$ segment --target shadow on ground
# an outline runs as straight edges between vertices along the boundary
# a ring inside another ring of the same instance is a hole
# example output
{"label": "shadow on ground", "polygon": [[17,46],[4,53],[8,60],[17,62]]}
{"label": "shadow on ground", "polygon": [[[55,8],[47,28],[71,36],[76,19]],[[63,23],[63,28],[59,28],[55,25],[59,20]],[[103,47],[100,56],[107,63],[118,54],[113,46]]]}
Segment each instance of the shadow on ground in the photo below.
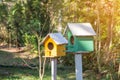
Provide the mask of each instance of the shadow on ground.
{"label": "shadow on ground", "polygon": [[[19,80],[17,79],[22,80],[26,78],[26,80],[29,80],[31,78],[30,80],[35,80],[33,79],[37,78],[35,79],[37,80],[38,76],[38,71],[36,70],[34,70],[26,68],[22,68],[18,67],[20,68],[16,67],[0,67],[0,80],[7,80],[5,79],[10,80]],[[28,77],[29,78],[27,78],[27,77]]]}
{"label": "shadow on ground", "polygon": [[[28,67],[27,67],[26,63],[22,60],[23,59],[18,57],[17,55],[17,58],[15,53],[14,53],[0,50],[0,80],[24,80],[22,79],[27,80],[37,80],[38,78],[38,70],[36,69],[31,69]],[[28,64],[32,66],[33,67],[39,67],[37,66],[38,64],[38,58],[29,59],[25,58],[27,59],[24,59],[27,63]]]}
{"label": "shadow on ground", "polygon": [[[11,53],[12,52],[2,51],[0,50],[0,65],[5,65],[6,66],[6,65],[9,65],[9,66],[26,66],[26,63],[30,65],[32,65],[35,66],[38,65],[38,57],[32,58],[32,59],[29,59],[29,57],[28,58],[25,58],[25,59],[21,58],[18,56],[19,55],[19,53]],[[23,60],[25,60],[23,61]],[[24,61],[26,61],[24,62]],[[25,62],[27,62],[25,63]]]}
{"label": "shadow on ground", "polygon": [[[0,50],[0,80],[38,80],[39,76],[38,69],[31,69],[27,67],[25,63],[20,59],[22,58],[16,57],[16,54],[20,54],[18,53],[14,54],[16,53],[14,53]],[[58,63],[58,67],[57,70],[58,68],[57,75],[57,80],[75,80],[74,66],[73,68],[73,66],[69,67],[65,67],[65,66],[60,67]],[[51,80],[51,69],[50,67],[52,66],[48,65],[50,66],[47,65],[50,64],[50,63],[50,61],[48,61],[48,64],[47,64],[46,63],[45,75],[43,80]],[[38,68],[38,57],[31,59],[24,59],[28,64],[33,66],[33,67],[37,65]]]}

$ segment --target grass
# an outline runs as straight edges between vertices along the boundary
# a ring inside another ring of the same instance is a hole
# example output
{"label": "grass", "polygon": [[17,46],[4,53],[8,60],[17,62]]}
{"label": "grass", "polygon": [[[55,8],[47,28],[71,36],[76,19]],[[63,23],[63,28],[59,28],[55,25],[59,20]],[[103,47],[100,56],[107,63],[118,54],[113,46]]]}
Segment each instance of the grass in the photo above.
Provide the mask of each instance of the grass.
{"label": "grass", "polygon": [[[14,67],[0,67],[0,80],[38,80],[39,78],[38,74],[38,70],[35,70],[27,68],[22,68],[18,67],[20,68]],[[66,68],[62,68],[58,67],[57,78],[57,80],[75,80],[75,76],[74,69],[72,67]],[[44,74],[44,79],[42,80],[51,80],[51,72],[50,68],[46,68],[45,75]]]}
{"label": "grass", "polygon": [[[7,65],[18,66],[22,66],[26,64],[22,61],[22,59],[19,55],[23,53],[14,53],[0,50],[0,65]],[[36,58],[28,59],[30,58],[24,58],[24,59],[28,64],[33,65],[37,65],[38,63],[38,58],[34,57]]]}
{"label": "grass", "polygon": [[[16,57],[16,54],[15,53],[11,53],[6,51],[0,51],[0,65],[3,65],[1,66],[0,67],[0,80],[37,80],[39,79],[39,75],[37,74],[39,74],[37,69],[30,69],[24,66],[25,63],[20,59],[22,58]],[[59,66],[59,65],[58,63],[57,72],[57,80],[75,80],[74,66]],[[47,65],[45,71],[44,79],[42,80],[51,80],[51,67]],[[25,59],[29,64],[33,64],[37,65],[38,63],[38,59],[36,58],[32,58],[34,59]]]}
{"label": "grass", "polygon": [[15,67],[17,68],[13,67],[9,68],[11,67],[1,67],[0,70],[0,80],[38,80],[38,71],[37,70],[33,70],[26,68],[19,68]]}
{"label": "grass", "polygon": [[[28,68],[25,66],[24,66],[25,64],[21,59],[20,57],[16,57],[17,54],[4,51],[0,51],[0,80],[39,80],[39,75],[37,74],[39,74],[37,69],[32,69]],[[75,66],[65,66],[61,64],[58,64],[57,69],[57,80],[75,80]],[[105,80],[105,78],[103,79],[97,79],[96,76],[97,75],[94,71],[90,70],[85,70],[87,71],[83,73],[87,76],[84,76],[84,80]],[[49,62],[46,66],[44,78],[43,80],[51,80],[51,69],[50,65],[47,65],[51,63]],[[34,65],[38,65],[38,58],[28,59],[27,58],[25,59],[31,66],[31,64]],[[1,66],[2,65],[4,66]]]}

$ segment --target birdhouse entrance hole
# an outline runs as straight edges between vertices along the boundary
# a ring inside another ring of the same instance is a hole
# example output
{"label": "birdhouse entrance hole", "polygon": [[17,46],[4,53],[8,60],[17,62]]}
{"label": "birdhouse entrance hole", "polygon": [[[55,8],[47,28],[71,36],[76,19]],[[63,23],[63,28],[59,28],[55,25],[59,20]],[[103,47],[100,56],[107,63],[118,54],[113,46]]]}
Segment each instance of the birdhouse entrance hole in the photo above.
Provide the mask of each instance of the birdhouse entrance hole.
{"label": "birdhouse entrance hole", "polygon": [[53,43],[49,42],[51,43],[48,43],[48,49],[51,50],[55,47],[54,46]]}
{"label": "birdhouse entrance hole", "polygon": [[74,37],[72,36],[71,35],[70,40],[70,41],[73,46],[74,42]]}

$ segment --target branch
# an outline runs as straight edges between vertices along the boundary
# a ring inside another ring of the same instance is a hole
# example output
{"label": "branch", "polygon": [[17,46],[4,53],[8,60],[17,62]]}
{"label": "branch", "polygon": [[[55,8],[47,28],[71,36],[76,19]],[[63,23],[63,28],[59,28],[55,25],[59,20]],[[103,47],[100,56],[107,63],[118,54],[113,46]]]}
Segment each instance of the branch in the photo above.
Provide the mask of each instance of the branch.
{"label": "branch", "polygon": [[38,67],[33,67],[28,64],[25,60],[19,57],[29,68],[34,69],[38,69]]}
{"label": "branch", "polygon": [[44,28],[47,21],[48,17],[47,17],[44,24],[43,23],[43,27],[42,27],[40,35],[42,34]]}
{"label": "branch", "polygon": [[42,72],[42,76],[41,77],[43,78],[45,70],[46,58],[46,56],[44,59]]}

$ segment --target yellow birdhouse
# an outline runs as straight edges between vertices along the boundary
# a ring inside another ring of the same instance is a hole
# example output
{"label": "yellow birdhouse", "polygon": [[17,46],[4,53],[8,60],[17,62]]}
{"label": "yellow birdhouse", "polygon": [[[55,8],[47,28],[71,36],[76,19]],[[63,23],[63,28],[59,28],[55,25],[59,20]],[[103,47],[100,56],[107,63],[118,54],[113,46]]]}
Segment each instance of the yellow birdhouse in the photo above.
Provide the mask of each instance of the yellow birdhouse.
{"label": "yellow birdhouse", "polygon": [[45,57],[56,57],[65,56],[65,52],[66,48],[65,47],[68,42],[62,35],[61,33],[49,33],[43,40],[42,42],[45,48]]}

